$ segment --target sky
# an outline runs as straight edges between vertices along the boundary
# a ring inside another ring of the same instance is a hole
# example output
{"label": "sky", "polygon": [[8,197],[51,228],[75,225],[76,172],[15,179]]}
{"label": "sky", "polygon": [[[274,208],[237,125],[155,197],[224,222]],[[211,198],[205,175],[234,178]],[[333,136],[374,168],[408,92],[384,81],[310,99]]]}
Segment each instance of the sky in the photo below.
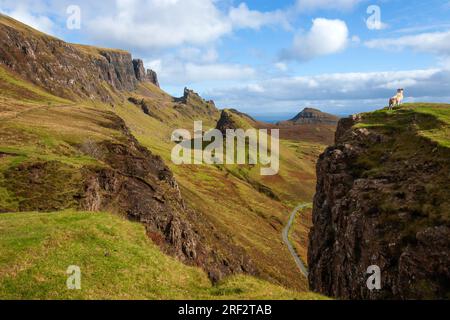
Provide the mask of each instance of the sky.
{"label": "sky", "polygon": [[146,67],[157,71],[162,88],[174,96],[181,96],[185,86],[193,89],[208,99],[213,99],[219,108],[235,108],[262,119],[282,120],[294,115],[306,107],[315,107],[327,112],[343,115],[383,108],[399,88],[405,88],[406,102],[450,102],[450,0],[444,0],[377,0],[250,0],[244,1],[222,0],[60,0],[0,0],[0,11],[37,29],[70,42],[129,50],[135,58],[143,58]]}

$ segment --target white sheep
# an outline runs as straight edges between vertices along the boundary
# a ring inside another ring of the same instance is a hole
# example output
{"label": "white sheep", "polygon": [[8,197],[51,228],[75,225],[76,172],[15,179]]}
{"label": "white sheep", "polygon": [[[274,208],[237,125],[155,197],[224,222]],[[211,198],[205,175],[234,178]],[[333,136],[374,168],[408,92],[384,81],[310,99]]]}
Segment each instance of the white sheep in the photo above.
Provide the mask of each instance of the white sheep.
{"label": "white sheep", "polygon": [[394,106],[400,106],[402,103],[404,99],[404,89],[398,89],[397,92],[397,94],[389,100],[389,110],[392,110]]}

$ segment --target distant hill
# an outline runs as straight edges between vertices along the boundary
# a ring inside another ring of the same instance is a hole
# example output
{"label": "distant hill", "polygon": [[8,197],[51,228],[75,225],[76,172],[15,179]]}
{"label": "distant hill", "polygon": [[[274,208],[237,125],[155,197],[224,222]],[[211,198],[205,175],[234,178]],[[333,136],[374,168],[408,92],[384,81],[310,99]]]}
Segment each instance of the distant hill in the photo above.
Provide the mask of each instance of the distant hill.
{"label": "distant hill", "polygon": [[325,124],[336,125],[340,118],[331,114],[325,113],[317,109],[311,108],[305,108],[298,114],[293,118],[287,121],[278,123],[279,125],[296,124]]}

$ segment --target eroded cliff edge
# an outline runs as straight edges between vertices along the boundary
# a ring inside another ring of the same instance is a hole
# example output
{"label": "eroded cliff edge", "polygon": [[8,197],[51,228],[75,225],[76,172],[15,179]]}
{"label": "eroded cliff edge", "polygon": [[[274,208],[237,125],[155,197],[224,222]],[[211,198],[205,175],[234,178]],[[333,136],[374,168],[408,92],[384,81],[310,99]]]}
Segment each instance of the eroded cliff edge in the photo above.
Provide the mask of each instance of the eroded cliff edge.
{"label": "eroded cliff edge", "polygon": [[[313,227],[310,233],[308,262],[310,270],[309,279],[310,289],[329,296],[346,299],[450,299],[450,190],[448,186],[450,179],[450,151],[445,145],[427,137],[424,132],[442,133],[448,131],[448,124],[435,116],[436,112],[419,112],[410,107],[392,114],[382,111],[341,120],[338,127],[335,145],[327,149],[321,156],[317,165],[318,180],[313,213]],[[380,266],[382,290],[369,291],[366,284],[368,277],[367,268],[373,265]]]}

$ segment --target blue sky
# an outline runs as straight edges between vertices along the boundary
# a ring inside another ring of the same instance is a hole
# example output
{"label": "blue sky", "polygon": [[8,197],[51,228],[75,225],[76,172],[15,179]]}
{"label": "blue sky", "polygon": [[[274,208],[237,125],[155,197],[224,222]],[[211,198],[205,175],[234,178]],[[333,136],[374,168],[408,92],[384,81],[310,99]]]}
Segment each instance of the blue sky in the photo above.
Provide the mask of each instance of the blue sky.
{"label": "blue sky", "polygon": [[[163,88],[174,96],[180,96],[185,86],[192,88],[207,98],[215,100],[219,107],[233,107],[263,118],[281,118],[295,114],[303,108],[314,106],[326,111],[341,115],[381,108],[397,89],[404,86],[408,101],[450,101],[450,0],[412,1],[388,0],[284,0],[280,1],[258,0],[239,1],[227,0],[109,0],[103,1],[81,0],[0,0],[0,11],[66,41],[126,49],[144,60],[147,67],[157,70]],[[81,15],[81,29],[67,28],[67,20],[73,16],[66,11],[71,4],[79,7]]]}

